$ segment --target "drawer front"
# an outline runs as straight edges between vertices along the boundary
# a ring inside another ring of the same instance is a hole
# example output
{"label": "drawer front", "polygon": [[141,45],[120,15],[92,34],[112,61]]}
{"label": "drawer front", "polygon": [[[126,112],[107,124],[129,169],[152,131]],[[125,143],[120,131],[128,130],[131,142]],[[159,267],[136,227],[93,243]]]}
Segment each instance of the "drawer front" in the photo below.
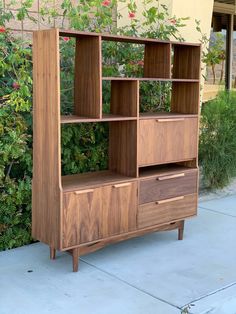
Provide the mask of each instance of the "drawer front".
{"label": "drawer front", "polygon": [[159,200],[171,198],[178,196],[192,194],[197,193],[198,171],[199,170],[195,169],[190,171],[158,176],[147,179],[141,180],[140,183],[139,204],[147,203]]}
{"label": "drawer front", "polygon": [[193,194],[185,196],[181,196],[174,198],[146,204],[139,206],[138,213],[138,229],[143,228],[160,224],[167,223],[185,218],[196,215],[197,211],[197,194]]}
{"label": "drawer front", "polygon": [[139,161],[139,166],[165,163],[169,162],[180,161],[196,158],[197,154],[197,133],[198,122],[197,118],[187,118],[165,119],[156,119],[140,120]]}
{"label": "drawer front", "polygon": [[115,184],[93,189],[82,190],[73,192],[64,193],[63,198],[63,246],[64,248],[73,246],[92,241],[133,230],[136,228],[137,206],[137,182],[128,182],[126,183]]}

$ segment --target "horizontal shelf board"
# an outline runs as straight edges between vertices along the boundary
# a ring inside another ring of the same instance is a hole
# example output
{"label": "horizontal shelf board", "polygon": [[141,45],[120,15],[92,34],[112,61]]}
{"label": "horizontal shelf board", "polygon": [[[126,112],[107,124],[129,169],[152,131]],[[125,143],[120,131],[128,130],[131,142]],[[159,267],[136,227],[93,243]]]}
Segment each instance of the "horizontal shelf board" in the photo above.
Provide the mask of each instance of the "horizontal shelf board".
{"label": "horizontal shelf board", "polygon": [[139,168],[139,175],[140,179],[143,179],[149,177],[153,177],[163,175],[168,175],[177,173],[182,172],[193,171],[197,171],[197,168],[195,167],[192,168],[183,166],[176,164],[170,164],[168,165],[154,166]]}
{"label": "horizontal shelf board", "polygon": [[140,113],[139,119],[152,119],[161,118],[165,119],[166,118],[170,119],[173,118],[195,118],[199,116],[196,114],[184,114],[180,113],[166,112],[160,112],[154,113],[146,112],[144,113]]}
{"label": "horizontal shelf board", "polygon": [[68,192],[87,189],[88,188],[94,188],[106,185],[121,183],[125,182],[129,182],[137,180],[136,178],[129,177],[118,174],[112,171],[106,170],[102,171],[90,172],[87,173],[77,174],[72,175],[62,176],[62,186],[63,192]]}
{"label": "horizontal shelf board", "polygon": [[138,78],[132,77],[103,77],[102,80],[106,80],[110,81],[114,80],[119,81],[148,81],[173,82],[196,83],[194,82],[198,83],[199,81],[199,79],[185,79],[167,78],[146,78],[142,77]]}
{"label": "horizontal shelf board", "polygon": [[107,34],[91,32],[84,32],[72,30],[66,30],[60,29],[59,31],[59,35],[62,36],[74,37],[89,36],[101,36],[101,39],[106,41],[110,41],[125,42],[141,44],[156,43],[163,43],[175,45],[197,46],[201,45],[198,43],[179,42],[173,41],[169,41],[152,38],[135,37],[131,36],[123,36],[119,35]]}
{"label": "horizontal shelf board", "polygon": [[118,121],[137,120],[137,117],[128,117],[119,115],[107,114],[103,114],[101,119],[99,118],[94,118],[84,117],[73,115],[62,115],[61,118],[61,124],[79,123],[94,122],[101,122]]}

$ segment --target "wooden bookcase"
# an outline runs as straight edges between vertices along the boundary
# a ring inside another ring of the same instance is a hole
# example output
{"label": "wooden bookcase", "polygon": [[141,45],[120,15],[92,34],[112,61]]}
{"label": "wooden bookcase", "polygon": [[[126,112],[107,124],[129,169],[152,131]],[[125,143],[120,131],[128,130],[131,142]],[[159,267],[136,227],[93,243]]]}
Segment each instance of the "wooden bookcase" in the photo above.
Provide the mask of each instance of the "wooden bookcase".
{"label": "wooden bookcase", "polygon": [[[33,75],[34,83],[33,138],[32,236],[50,246],[50,256],[54,260],[56,250],[67,251],[73,255],[73,270],[77,272],[79,256],[96,250],[108,244],[155,231],[178,229],[178,239],[183,239],[184,220],[197,214],[198,177],[198,133],[199,111],[200,63],[201,46],[197,44],[181,43],[148,39],[51,29],[33,32]],[[109,169],[103,171],[61,176],[61,128],[63,124],[88,123],[93,122],[109,122]],[[102,41],[113,41],[140,44],[145,45],[143,78],[118,77],[102,77]],[[75,37],[74,111],[72,115],[60,116],[60,69],[59,36]],[[139,113],[139,81],[172,82],[171,111],[158,113]],[[109,114],[102,114],[102,80],[111,81],[111,101]]]}

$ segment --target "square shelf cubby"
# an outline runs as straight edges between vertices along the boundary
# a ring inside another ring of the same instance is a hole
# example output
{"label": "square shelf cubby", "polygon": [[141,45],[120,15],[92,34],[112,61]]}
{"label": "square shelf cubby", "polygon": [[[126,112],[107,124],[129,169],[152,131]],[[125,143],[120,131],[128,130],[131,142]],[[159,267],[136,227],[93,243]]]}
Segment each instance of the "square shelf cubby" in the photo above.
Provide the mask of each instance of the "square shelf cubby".
{"label": "square shelf cubby", "polygon": [[195,45],[184,43],[172,43],[172,55],[173,59],[172,74],[172,78],[174,79],[193,80],[199,80],[200,78],[200,70],[201,65],[200,62],[201,50],[201,46],[199,45],[193,44]]}

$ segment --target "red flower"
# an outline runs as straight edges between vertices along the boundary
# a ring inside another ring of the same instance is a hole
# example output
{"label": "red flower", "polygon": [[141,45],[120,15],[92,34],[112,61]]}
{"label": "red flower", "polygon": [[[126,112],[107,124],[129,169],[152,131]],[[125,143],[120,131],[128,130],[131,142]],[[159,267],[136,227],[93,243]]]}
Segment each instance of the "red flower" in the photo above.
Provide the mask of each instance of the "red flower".
{"label": "red flower", "polygon": [[133,12],[129,12],[129,18],[132,18],[130,19],[135,18],[135,13]]}
{"label": "red flower", "polygon": [[110,0],[105,0],[101,3],[102,5],[103,6],[109,6],[110,4]]}
{"label": "red flower", "polygon": [[6,31],[5,27],[1,26],[0,27],[0,33],[2,33],[6,32]]}
{"label": "red flower", "polygon": [[65,41],[69,41],[71,39],[68,37],[63,37],[64,42]]}
{"label": "red flower", "polygon": [[20,84],[16,82],[13,82],[12,87],[15,89],[19,89],[20,88]]}

